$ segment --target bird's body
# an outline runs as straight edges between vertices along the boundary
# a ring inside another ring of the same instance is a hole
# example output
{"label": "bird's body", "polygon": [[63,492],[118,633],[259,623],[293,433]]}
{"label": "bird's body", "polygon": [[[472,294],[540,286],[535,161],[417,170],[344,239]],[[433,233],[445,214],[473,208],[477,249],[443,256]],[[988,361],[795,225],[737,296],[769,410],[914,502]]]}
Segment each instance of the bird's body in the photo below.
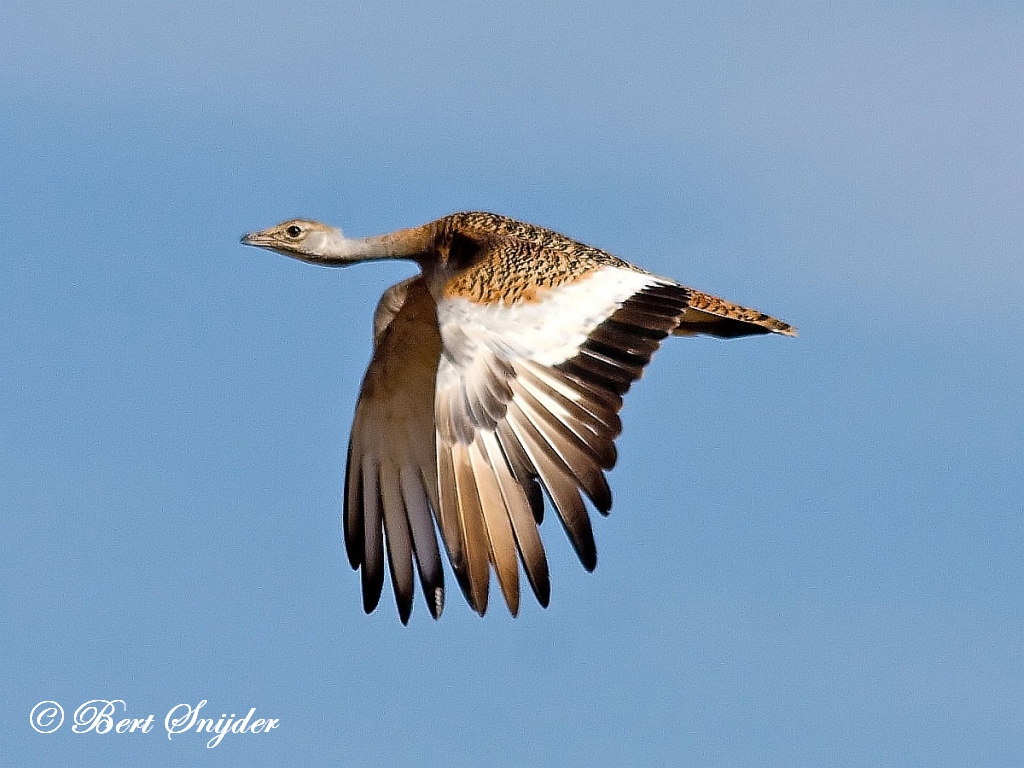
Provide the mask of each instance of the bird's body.
{"label": "bird's body", "polygon": [[422,226],[374,238],[353,239],[318,222],[295,220],[243,237],[243,242],[330,266],[388,257],[416,260],[422,273],[389,288],[382,297],[374,317],[374,354],[360,392],[349,446],[344,507],[346,549],[352,568],[361,569],[364,608],[369,613],[379,602],[387,560],[402,622],[409,620],[417,569],[432,616],[439,617],[445,595],[435,521],[465,598],[479,614],[485,613],[492,568],[512,615],[519,610],[519,563],[541,605],[547,605],[550,592],[547,563],[538,529],[544,510],[543,487],[585,568],[596,566],[596,548],[582,492],[603,515],[612,507],[605,472],[614,465],[622,397],[666,336],[702,333],[725,337],[775,332],[794,336],[794,329],[779,320],[648,273],[612,255],[543,228],[489,213],[456,213]]}

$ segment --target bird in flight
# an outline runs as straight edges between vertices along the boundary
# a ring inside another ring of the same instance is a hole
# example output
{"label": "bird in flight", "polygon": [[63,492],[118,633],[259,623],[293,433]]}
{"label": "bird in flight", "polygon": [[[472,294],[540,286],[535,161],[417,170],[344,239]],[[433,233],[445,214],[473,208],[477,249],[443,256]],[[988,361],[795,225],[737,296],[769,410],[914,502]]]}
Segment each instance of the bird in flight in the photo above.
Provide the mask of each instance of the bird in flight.
{"label": "bird in flight", "polygon": [[585,569],[596,567],[596,546],[583,493],[601,514],[608,514],[613,500],[604,473],[615,465],[622,398],[666,337],[705,334],[725,338],[772,333],[794,336],[795,329],[782,321],[647,272],[604,251],[583,244],[551,230],[490,213],[462,211],[416,227],[374,237],[352,238],[320,222],[296,219],[244,236],[240,241],[318,265],[339,266],[384,258],[416,261],[422,272],[385,290],[373,318],[374,351],[357,402],[348,451],[344,496],[344,538],[350,566],[360,571],[364,611],[373,612],[381,598],[387,561],[401,622],[409,622],[417,572],[430,613],[439,619],[444,606],[444,581],[437,529],[465,599],[480,616],[487,610],[491,569],[513,617],[520,605],[520,566],[539,604],[548,606],[550,591],[548,564],[539,531],[547,495]]}

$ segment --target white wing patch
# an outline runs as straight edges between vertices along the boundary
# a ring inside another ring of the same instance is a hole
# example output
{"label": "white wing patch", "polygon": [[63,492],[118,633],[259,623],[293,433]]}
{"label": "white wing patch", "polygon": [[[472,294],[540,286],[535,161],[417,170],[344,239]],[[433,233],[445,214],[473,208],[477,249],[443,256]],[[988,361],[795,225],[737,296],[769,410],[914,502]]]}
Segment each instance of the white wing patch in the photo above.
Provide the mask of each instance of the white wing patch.
{"label": "white wing patch", "polygon": [[600,268],[581,280],[552,289],[539,301],[511,304],[481,304],[462,298],[446,299],[439,303],[437,314],[443,346],[438,368],[435,414],[441,437],[467,443],[472,441],[474,427],[492,429],[505,413],[504,404],[513,396],[508,384],[520,360],[550,367],[575,357],[591,333],[633,295],[651,286],[671,285],[671,281],[634,270],[611,266]]}
{"label": "white wing patch", "polygon": [[663,278],[626,268],[605,266],[578,280],[549,290],[540,301],[511,304],[483,304],[460,298],[447,298],[438,304],[438,321],[446,356],[459,367],[469,366],[481,346],[510,361],[526,357],[541,365],[554,365],[574,356],[591,332],[631,296],[649,286],[673,284]]}

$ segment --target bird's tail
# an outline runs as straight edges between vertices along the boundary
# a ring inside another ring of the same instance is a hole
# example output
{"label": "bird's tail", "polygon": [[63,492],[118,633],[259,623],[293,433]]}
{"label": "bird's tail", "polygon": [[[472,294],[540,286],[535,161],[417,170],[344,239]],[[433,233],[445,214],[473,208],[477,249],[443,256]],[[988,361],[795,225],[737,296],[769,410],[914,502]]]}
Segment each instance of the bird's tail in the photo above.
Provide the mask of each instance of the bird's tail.
{"label": "bird's tail", "polygon": [[797,336],[796,329],[789,324],[763,313],[693,289],[686,289],[688,293],[688,305],[681,318],[678,327],[673,331],[673,335],[692,335],[702,333],[727,338],[756,334],[777,333],[789,336]]}

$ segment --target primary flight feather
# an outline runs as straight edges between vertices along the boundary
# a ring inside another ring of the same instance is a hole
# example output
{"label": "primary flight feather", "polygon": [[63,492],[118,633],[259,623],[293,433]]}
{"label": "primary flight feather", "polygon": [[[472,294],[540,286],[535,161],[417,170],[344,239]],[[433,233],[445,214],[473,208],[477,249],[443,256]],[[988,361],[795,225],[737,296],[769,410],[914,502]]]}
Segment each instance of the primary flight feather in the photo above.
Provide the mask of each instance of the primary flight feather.
{"label": "primary flight feather", "polygon": [[382,236],[355,239],[319,222],[298,219],[243,236],[241,242],[314,263],[335,266],[380,259],[411,259],[422,272],[386,290],[374,315],[374,352],[360,391],[348,451],[344,498],[344,535],[349,564],[361,571],[363,608],[370,613],[379,603],[387,562],[401,620],[406,624],[412,608],[417,574],[431,614],[438,619],[444,606],[444,580],[437,530],[468,603],[482,616],[486,610],[492,569],[511,614],[519,612],[520,567],[539,603],[547,607],[550,591],[547,561],[539,532],[546,492],[586,570],[596,567],[596,548],[584,496],[604,515],[613,503],[604,473],[615,464],[622,398],[666,336],[703,333],[725,338],[768,333],[795,335],[793,327],[765,314],[686,287],[547,229],[491,213],[464,212]]}

